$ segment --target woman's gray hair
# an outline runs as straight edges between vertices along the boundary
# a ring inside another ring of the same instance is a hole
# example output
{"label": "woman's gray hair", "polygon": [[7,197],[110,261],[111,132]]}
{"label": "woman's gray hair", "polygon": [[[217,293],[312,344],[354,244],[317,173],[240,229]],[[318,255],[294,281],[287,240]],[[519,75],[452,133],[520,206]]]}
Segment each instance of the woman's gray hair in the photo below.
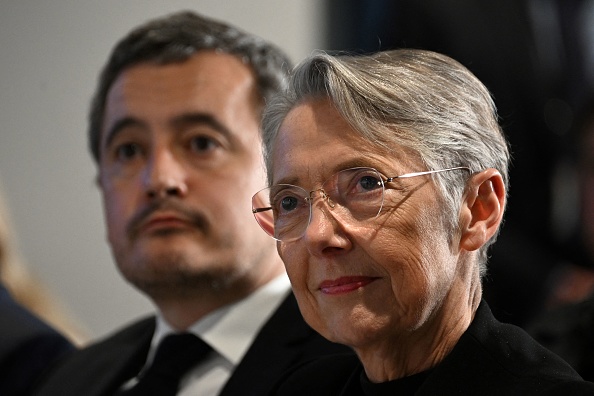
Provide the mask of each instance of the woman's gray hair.
{"label": "woman's gray hair", "polygon": [[[301,62],[294,70],[287,90],[267,105],[263,120],[263,139],[265,160],[270,182],[273,167],[271,155],[277,133],[288,112],[303,101],[318,98],[328,98],[342,116],[362,138],[388,153],[397,152],[397,146],[409,148],[418,155],[428,169],[440,169],[467,165],[473,173],[494,167],[501,173],[507,192],[508,184],[508,166],[510,158],[508,144],[498,123],[495,105],[487,88],[465,67],[445,55],[423,50],[402,49],[377,53],[371,56],[315,54]],[[444,203],[445,210],[444,217],[453,236],[458,230],[458,214],[468,177],[468,172],[441,172],[433,175]],[[497,232],[479,252],[480,275],[486,274],[487,249],[496,240]]]}

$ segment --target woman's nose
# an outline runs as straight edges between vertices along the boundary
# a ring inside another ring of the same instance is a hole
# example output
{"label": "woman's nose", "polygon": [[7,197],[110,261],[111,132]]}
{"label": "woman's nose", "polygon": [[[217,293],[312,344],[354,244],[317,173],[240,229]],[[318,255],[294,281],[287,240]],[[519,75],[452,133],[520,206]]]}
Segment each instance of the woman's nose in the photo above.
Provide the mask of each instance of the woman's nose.
{"label": "woman's nose", "polygon": [[346,235],[344,225],[338,213],[334,212],[335,205],[330,198],[326,195],[323,200],[319,200],[312,202],[310,221],[306,229],[302,239],[311,253],[315,255],[327,254],[329,252],[333,252],[342,251],[350,246],[350,242]]}

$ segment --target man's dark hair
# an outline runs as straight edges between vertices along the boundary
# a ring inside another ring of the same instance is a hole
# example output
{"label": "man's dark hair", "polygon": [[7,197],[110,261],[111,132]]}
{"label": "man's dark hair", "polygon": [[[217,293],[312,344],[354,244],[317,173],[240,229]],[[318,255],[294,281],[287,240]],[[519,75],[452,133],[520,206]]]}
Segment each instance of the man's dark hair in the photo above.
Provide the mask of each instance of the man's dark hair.
{"label": "man's dark hair", "polygon": [[198,52],[204,50],[215,50],[234,55],[251,67],[255,75],[263,104],[273,95],[285,87],[287,75],[291,67],[289,59],[279,48],[254,35],[249,34],[227,24],[188,11],[184,11],[149,21],[134,29],[116,45],[100,75],[97,88],[91,104],[89,119],[89,146],[94,159],[98,164],[100,157],[100,138],[104,115],[107,94],[113,83],[125,69],[143,62],[152,62],[160,65],[185,61]]}

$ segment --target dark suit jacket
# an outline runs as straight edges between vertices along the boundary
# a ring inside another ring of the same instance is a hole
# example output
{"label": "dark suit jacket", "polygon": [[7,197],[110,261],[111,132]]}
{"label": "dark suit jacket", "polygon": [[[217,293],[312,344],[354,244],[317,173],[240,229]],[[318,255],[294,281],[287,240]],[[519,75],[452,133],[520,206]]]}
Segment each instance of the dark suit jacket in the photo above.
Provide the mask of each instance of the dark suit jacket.
{"label": "dark suit jacket", "polygon": [[[289,367],[300,362],[325,354],[347,351],[346,347],[328,342],[310,328],[301,317],[295,298],[291,293],[285,300],[261,330],[220,394],[224,396],[242,395],[265,395],[271,387]],[[155,318],[151,317],[140,321],[109,337],[75,354],[50,373],[33,394],[47,396],[66,396],[70,395],[85,396],[111,395],[126,381],[137,374],[144,364],[155,328]]]}
{"label": "dark suit jacket", "polygon": [[7,396],[26,395],[34,381],[58,358],[74,349],[71,343],[65,338],[13,300],[5,288],[0,284],[0,395]]}
{"label": "dark suit jacket", "polygon": [[[378,385],[389,388],[385,393],[369,382],[364,375],[362,366],[353,355],[324,357],[305,364],[281,381],[272,394],[285,396],[298,395],[375,395],[391,394],[408,395],[491,395],[496,396],[523,395],[594,395],[594,384],[583,380],[567,363],[537,343],[518,327],[498,322],[493,316],[486,303],[482,302],[472,323],[449,355],[437,366],[422,375],[417,384],[410,384],[411,377]],[[365,393],[364,386],[369,393]]]}

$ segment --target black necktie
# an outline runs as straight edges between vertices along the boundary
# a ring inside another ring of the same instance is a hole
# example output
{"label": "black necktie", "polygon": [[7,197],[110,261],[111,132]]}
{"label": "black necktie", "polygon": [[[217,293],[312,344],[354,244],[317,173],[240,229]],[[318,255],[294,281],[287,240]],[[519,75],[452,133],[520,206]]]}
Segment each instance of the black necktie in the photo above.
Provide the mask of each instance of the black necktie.
{"label": "black necktie", "polygon": [[188,333],[168,335],[160,343],[158,347],[153,361],[147,370],[142,373],[137,384],[131,388],[121,392],[117,395],[126,396],[176,396],[179,384],[181,378],[188,370],[206,357],[211,349],[204,341],[192,334]]}

